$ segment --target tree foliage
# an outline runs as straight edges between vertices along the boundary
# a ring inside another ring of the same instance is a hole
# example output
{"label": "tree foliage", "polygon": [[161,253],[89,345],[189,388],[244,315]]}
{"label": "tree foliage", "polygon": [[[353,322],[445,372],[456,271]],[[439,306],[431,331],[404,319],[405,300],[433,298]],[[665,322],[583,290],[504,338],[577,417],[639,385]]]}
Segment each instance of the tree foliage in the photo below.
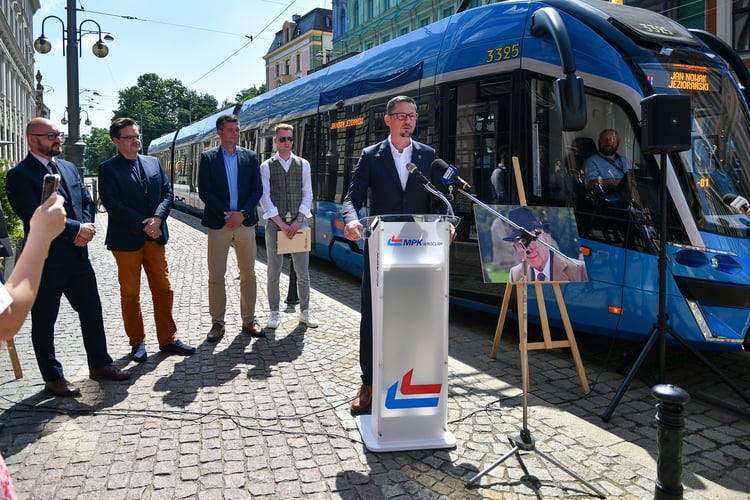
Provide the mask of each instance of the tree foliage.
{"label": "tree foliage", "polygon": [[236,94],[236,102],[241,103],[247,100],[267,92],[267,85],[263,83],[260,87],[252,86],[254,87],[244,89],[240,91]]}
{"label": "tree foliage", "polygon": [[138,77],[136,85],[119,92],[118,108],[114,113],[114,117],[130,117],[138,122],[143,136],[143,150],[147,152],[149,144],[152,140],[177,129],[218,110],[218,103],[215,97],[208,94],[199,94],[184,87],[178,79],[163,79],[154,73],[147,73]]}
{"label": "tree foliage", "polygon": [[84,161],[88,176],[98,176],[98,168],[101,163],[113,156],[116,152],[115,144],[111,140],[109,136],[109,129],[93,127],[90,134],[83,137],[86,143],[86,147],[84,155]]}

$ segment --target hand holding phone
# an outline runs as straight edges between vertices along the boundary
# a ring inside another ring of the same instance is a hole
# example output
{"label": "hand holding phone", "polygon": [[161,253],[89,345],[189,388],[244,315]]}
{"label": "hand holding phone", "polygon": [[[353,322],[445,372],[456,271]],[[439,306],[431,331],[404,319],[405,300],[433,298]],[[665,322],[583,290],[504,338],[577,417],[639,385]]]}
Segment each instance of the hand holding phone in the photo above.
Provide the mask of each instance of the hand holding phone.
{"label": "hand holding phone", "polygon": [[57,192],[59,188],[61,178],[59,174],[46,174],[43,181],[41,203],[44,203],[51,194]]}

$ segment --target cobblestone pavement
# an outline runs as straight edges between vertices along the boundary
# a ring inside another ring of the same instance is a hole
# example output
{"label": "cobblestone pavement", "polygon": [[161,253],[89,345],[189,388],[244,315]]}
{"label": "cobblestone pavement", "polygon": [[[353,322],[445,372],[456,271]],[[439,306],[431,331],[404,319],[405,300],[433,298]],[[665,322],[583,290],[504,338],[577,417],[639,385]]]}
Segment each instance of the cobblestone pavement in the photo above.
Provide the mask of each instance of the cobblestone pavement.
{"label": "cobblestone pavement", "polygon": [[[528,477],[514,456],[481,478],[477,489],[466,489],[465,482],[510,450],[509,439],[518,438],[523,417],[518,337],[510,321],[496,360],[489,357],[497,317],[455,309],[450,310],[449,428],[458,440],[455,449],[384,453],[367,453],[348,407],[358,385],[359,281],[318,261],[312,262],[312,308],[322,326],[305,330],[293,312],[283,312],[279,329],[258,341],[240,335],[239,298],[236,261],[230,252],[227,334],[217,345],[204,342],[210,323],[207,309],[206,236],[195,219],[176,212],[170,223],[171,240],[167,248],[175,294],[175,316],[182,340],[199,348],[193,357],[164,356],[158,352],[144,278],[144,317],[152,329],[148,339],[149,360],[141,366],[131,362],[122,323],[114,259],[103,246],[106,213],[98,218],[99,235],[92,244],[91,257],[98,276],[110,351],[117,365],[132,370],[133,380],[125,383],[89,381],[76,314],[64,302],[58,322],[56,346],[68,379],[81,386],[82,396],[75,399],[53,398],[46,394],[33,356],[28,320],[16,340],[25,377],[15,380],[6,352],[1,352],[0,447],[21,498],[55,499],[82,498],[124,499],[193,498],[464,498],[591,497],[590,489],[535,453],[523,453]],[[578,335],[592,392],[585,398],[568,350],[531,351],[528,425],[539,451],[545,452],[613,498],[653,498],[656,475],[655,401],[649,390],[655,378],[652,359],[647,360],[607,424],[599,418],[624,378],[615,369],[632,345]],[[750,407],[689,354],[669,353],[669,381],[688,390],[693,399],[685,408],[683,483],[687,499],[750,498]],[[746,392],[750,386],[750,364],[745,354],[709,354],[709,358]],[[262,325],[267,318],[264,249],[259,244],[257,313]]]}

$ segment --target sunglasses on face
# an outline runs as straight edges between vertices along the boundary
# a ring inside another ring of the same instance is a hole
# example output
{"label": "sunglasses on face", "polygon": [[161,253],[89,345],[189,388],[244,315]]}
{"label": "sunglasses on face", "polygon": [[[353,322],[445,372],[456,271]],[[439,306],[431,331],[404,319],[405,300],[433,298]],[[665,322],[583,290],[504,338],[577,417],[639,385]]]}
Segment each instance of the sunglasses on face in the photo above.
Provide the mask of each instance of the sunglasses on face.
{"label": "sunglasses on face", "polygon": [[293,142],[294,140],[295,139],[291,136],[287,137],[280,137],[279,136],[278,141],[282,143],[288,142],[286,141]]}

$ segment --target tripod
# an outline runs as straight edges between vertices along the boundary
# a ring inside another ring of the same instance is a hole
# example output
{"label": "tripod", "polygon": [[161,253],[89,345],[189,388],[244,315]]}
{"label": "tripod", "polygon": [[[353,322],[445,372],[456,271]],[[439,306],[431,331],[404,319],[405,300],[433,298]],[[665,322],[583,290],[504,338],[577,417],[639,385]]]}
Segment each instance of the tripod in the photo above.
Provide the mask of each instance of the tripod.
{"label": "tripod", "polygon": [[515,455],[526,476],[531,476],[520,455],[520,451],[533,451],[543,458],[585,485],[600,498],[606,498],[606,495],[585,479],[549,455],[536,448],[535,442],[528,427],[528,400],[529,378],[527,348],[528,342],[527,319],[527,282],[528,262],[524,256],[522,263],[524,285],[521,289],[523,309],[521,313],[523,317],[523,330],[521,334],[521,340],[522,400],[523,415],[522,428],[519,435],[515,440],[508,438],[512,448],[505,454],[488,467],[474,476],[464,485],[468,488],[473,488],[477,486],[477,481],[506,460]]}
{"label": "tripod", "polygon": [[628,388],[633,378],[658,338],[659,341],[659,383],[663,383],[665,374],[666,334],[670,335],[714,372],[720,379],[737,393],[745,401],[750,403],[750,399],[724,374],[702,354],[678,335],[667,323],[666,304],[666,275],[668,259],[666,253],[667,225],[666,151],[662,150],[660,157],[661,167],[660,204],[659,256],[658,261],[658,313],[657,322],[646,339],[644,346],[626,377],[606,410],[601,416],[603,421],[608,422],[612,415],[614,410]]}
{"label": "tripod", "polygon": [[522,269],[523,285],[520,289],[521,297],[521,309],[522,320],[521,343],[522,397],[523,419],[520,434],[515,440],[508,438],[512,449],[488,467],[471,478],[465,485],[468,488],[476,487],[479,479],[509,458],[515,454],[526,476],[530,475],[520,455],[520,451],[533,451],[543,458],[585,485],[601,499],[607,496],[582,477],[552,457],[537,449],[528,426],[528,394],[530,385],[529,380],[528,357],[528,327],[527,298],[529,266],[526,254],[532,241],[544,242],[537,240],[538,232],[531,233],[525,229],[518,226],[464,191],[459,189],[462,194],[520,230],[521,234],[515,240],[527,251],[522,253]]}

